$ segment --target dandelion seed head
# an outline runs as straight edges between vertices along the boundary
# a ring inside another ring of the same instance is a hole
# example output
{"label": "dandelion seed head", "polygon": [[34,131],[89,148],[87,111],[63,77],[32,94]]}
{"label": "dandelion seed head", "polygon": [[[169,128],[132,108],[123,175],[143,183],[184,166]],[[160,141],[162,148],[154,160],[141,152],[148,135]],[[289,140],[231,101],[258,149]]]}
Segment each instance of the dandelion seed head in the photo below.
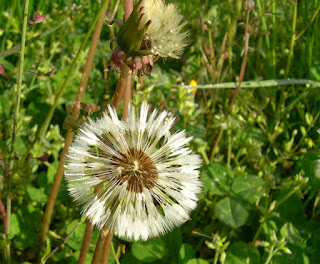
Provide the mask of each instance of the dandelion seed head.
{"label": "dandelion seed head", "polygon": [[158,236],[182,224],[189,219],[189,213],[196,207],[197,197],[201,189],[198,169],[202,163],[199,155],[193,155],[186,145],[191,139],[186,137],[184,131],[171,134],[170,130],[175,122],[175,117],[169,117],[166,111],[159,113],[155,110],[149,115],[149,108],[147,104],[143,104],[138,116],[135,112],[135,108],[130,106],[127,120],[119,120],[113,108],[109,107],[107,112],[100,119],[94,120],[90,119],[79,131],[68,152],[65,175],[70,193],[82,206],[82,213],[87,217],[99,228],[105,227],[113,231],[117,236],[138,240]]}

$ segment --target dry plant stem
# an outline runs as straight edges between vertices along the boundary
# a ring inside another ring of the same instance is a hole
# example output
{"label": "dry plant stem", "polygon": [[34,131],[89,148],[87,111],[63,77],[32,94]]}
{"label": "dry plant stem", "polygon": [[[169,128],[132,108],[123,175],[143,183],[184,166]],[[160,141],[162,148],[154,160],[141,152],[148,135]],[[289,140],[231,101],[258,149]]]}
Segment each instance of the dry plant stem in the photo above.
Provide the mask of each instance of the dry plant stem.
{"label": "dry plant stem", "polygon": [[[11,148],[9,156],[8,164],[7,177],[7,205],[6,203],[7,208],[6,217],[5,233],[8,239],[9,237],[10,224],[11,206],[11,177],[13,166],[13,158],[15,142],[16,137],[17,119],[19,111],[21,92],[22,81],[24,65],[24,54],[26,38],[27,22],[28,16],[28,12],[29,0],[25,0],[24,3],[23,20],[21,37],[19,65],[18,74],[18,81],[16,91],[16,99],[14,111],[13,125],[11,143]],[[6,246],[6,251],[7,263],[11,263],[10,242]]]}
{"label": "dry plant stem", "polygon": [[99,264],[108,264],[109,255],[110,251],[110,248],[112,241],[113,234],[111,230],[108,233],[104,243],[102,256],[101,261],[101,263]]}
{"label": "dry plant stem", "polygon": [[[53,183],[49,198],[48,203],[45,210],[44,216],[42,221],[41,236],[41,244],[45,241],[46,237],[49,227],[51,219],[54,206],[57,196],[62,178],[63,177],[64,165],[66,160],[66,156],[67,150],[71,143],[74,135],[73,131],[69,130],[66,135],[64,148],[61,153],[59,166]],[[104,1],[100,14],[101,15],[96,25],[95,31],[94,31],[86,63],[84,67],[83,73],[77,96],[75,101],[82,101],[86,88],[96,48],[99,41],[101,30],[103,25],[104,19],[110,0]],[[72,116],[72,120],[77,121],[80,113],[80,109],[76,107],[73,107]]]}
{"label": "dry plant stem", "polygon": [[[237,87],[235,89],[231,100],[227,111],[226,116],[227,120],[229,118],[229,114],[231,110],[234,103],[236,97],[240,89],[242,81],[243,81],[246,67],[247,51],[248,51],[249,39],[250,35],[248,31],[249,27],[249,14],[250,16],[249,12],[247,15],[245,32],[244,43],[244,52],[243,57],[240,74],[239,79],[239,83]],[[220,130],[219,134],[216,140],[210,156],[210,160],[212,161],[219,142],[221,138],[223,131],[224,130]],[[231,150],[230,145],[228,149],[229,151]]]}

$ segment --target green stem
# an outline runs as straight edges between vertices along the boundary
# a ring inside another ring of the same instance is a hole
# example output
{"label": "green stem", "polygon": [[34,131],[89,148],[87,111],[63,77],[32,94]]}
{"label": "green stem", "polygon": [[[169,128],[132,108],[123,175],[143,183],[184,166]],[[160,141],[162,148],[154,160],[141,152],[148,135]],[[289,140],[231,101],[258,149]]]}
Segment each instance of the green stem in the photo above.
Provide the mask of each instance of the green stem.
{"label": "green stem", "polygon": [[287,77],[288,77],[291,65],[291,62],[293,58],[294,54],[294,47],[296,38],[295,35],[297,19],[297,14],[298,4],[293,4],[293,15],[291,35],[290,45],[289,52],[287,60],[285,75]]}
{"label": "green stem", "polygon": [[217,264],[218,262],[219,253],[216,251],[215,254],[213,264]]}
{"label": "green stem", "polygon": [[267,259],[265,263],[266,264],[270,263],[271,260],[273,256],[273,252],[274,248],[273,246],[270,251]]}
{"label": "green stem", "polygon": [[[17,89],[16,94],[16,99],[14,113],[13,126],[11,144],[11,149],[8,162],[7,185],[7,201],[6,224],[6,228],[5,233],[8,239],[10,238],[10,232],[9,234],[10,226],[11,204],[11,177],[13,166],[13,158],[15,142],[16,137],[17,121],[19,110],[21,94],[21,90],[24,65],[24,57],[26,37],[27,26],[28,12],[29,0],[25,0],[24,4],[23,21],[21,37],[21,44],[19,64],[18,77]],[[6,247],[7,263],[11,263],[10,241]]]}
{"label": "green stem", "polygon": [[307,23],[307,24],[303,29],[295,38],[295,40],[299,39],[305,32],[309,26],[313,23],[314,20],[317,16],[320,11],[320,5],[319,5],[313,15],[309,23]]}

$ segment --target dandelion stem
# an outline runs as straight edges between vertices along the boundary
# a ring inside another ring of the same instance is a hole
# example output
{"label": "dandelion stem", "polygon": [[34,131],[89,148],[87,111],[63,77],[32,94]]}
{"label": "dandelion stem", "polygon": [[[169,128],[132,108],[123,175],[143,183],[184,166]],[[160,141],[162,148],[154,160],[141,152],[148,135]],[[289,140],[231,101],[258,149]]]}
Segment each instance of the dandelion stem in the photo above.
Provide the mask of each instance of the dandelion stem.
{"label": "dandelion stem", "polygon": [[[17,123],[17,119],[19,111],[21,92],[22,81],[24,65],[24,55],[26,38],[27,24],[28,14],[29,0],[25,0],[24,3],[23,21],[21,37],[20,52],[19,64],[18,75],[18,81],[16,91],[16,99],[14,111],[13,127],[12,132],[11,146],[11,150],[9,156],[8,164],[7,179],[7,205],[6,220],[5,233],[8,239],[9,237],[11,208],[11,177],[13,166],[13,157],[15,144],[16,134]],[[11,263],[10,241],[6,246],[7,263]]]}
{"label": "dandelion stem", "polygon": [[78,260],[78,264],[84,264],[86,260],[87,253],[89,248],[90,242],[91,237],[93,229],[93,226],[90,220],[87,220],[85,232],[84,237],[82,243],[82,245],[79,258]]}
{"label": "dandelion stem", "polygon": [[104,243],[102,256],[101,263],[99,264],[107,264],[108,262],[110,250],[110,247],[112,243],[112,240],[113,234],[111,230],[109,230],[109,231],[106,238]]}
{"label": "dandelion stem", "polygon": [[128,79],[129,73],[129,67],[125,65],[122,66],[124,67],[122,67],[118,82],[114,96],[113,103],[114,108],[118,111],[120,106],[121,100],[124,92],[124,88],[126,83]]}
{"label": "dandelion stem", "polygon": [[[46,207],[44,215],[42,222],[41,235],[40,241],[42,245],[44,241],[45,241],[51,220],[52,215],[54,206],[57,196],[62,178],[64,169],[64,165],[66,160],[66,156],[67,150],[71,143],[74,135],[74,131],[68,130],[65,140],[65,144],[60,156],[60,160],[58,169],[52,186],[47,206]],[[91,69],[95,51],[100,38],[100,35],[104,19],[110,0],[104,0],[99,11],[98,12],[93,24],[90,26],[94,26],[98,18],[99,18],[93,34],[91,43],[88,55],[84,69],[77,96],[75,101],[82,101],[84,96],[86,86],[88,81],[89,75]],[[72,114],[72,120],[77,121],[80,113],[80,109],[76,107],[73,107]],[[81,46],[83,49],[86,38]],[[89,29],[90,33],[93,30]],[[70,70],[70,75],[73,70]],[[89,33],[88,37],[91,35]]]}
{"label": "dandelion stem", "polygon": [[106,235],[104,230],[101,230],[98,240],[96,245],[94,255],[91,264],[99,264],[101,255],[105,242],[107,236]]}
{"label": "dandelion stem", "polygon": [[[130,102],[131,98],[131,75],[129,75],[129,69],[127,66],[123,66],[122,69],[118,82],[118,83],[114,100],[114,105],[118,111],[119,105],[117,108],[116,104],[120,104],[121,96],[116,101],[117,95],[117,90],[119,94],[118,86],[120,85],[120,95],[124,89],[123,108],[122,118],[124,119],[128,117],[128,106]],[[113,249],[112,240],[113,235],[112,230],[111,231],[110,229],[104,242],[101,264],[107,264],[108,262],[110,250],[110,249],[111,244]],[[127,20],[131,13],[133,9],[133,1],[131,0],[125,0],[125,7],[124,5],[125,13],[125,20]]]}

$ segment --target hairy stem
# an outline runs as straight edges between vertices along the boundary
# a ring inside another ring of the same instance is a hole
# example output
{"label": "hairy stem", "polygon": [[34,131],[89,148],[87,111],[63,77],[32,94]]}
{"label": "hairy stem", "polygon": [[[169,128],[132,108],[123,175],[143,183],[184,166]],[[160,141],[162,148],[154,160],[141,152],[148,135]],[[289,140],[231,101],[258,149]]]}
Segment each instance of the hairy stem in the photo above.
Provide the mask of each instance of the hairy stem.
{"label": "hairy stem", "polygon": [[[42,222],[41,235],[41,244],[45,241],[51,220],[52,215],[55,202],[57,197],[63,174],[64,170],[64,166],[66,159],[66,154],[69,147],[72,141],[74,134],[73,130],[68,130],[65,140],[65,144],[63,149],[61,153],[59,165],[50,193],[49,199],[47,204]],[[79,88],[76,99],[76,101],[81,102],[83,99],[87,84],[94,57],[95,50],[99,41],[104,19],[110,0],[104,0],[101,7],[98,12],[97,16],[93,24],[93,26],[99,17],[95,30],[93,34],[91,43],[87,59],[84,68]],[[72,121],[77,122],[80,113],[80,109],[76,107],[73,107],[72,114]]]}
{"label": "hairy stem", "polygon": [[[15,144],[17,124],[17,119],[19,111],[21,92],[22,81],[24,65],[24,57],[26,37],[27,26],[28,12],[29,0],[25,0],[24,3],[23,21],[22,28],[21,38],[20,51],[19,65],[18,74],[18,81],[16,91],[16,99],[14,111],[13,125],[11,143],[11,148],[9,156],[8,164],[7,179],[7,206],[5,231],[7,238],[9,238],[10,223],[11,205],[11,177],[13,166],[13,157]],[[11,263],[10,247],[10,243],[7,244],[6,249],[7,263]]]}

